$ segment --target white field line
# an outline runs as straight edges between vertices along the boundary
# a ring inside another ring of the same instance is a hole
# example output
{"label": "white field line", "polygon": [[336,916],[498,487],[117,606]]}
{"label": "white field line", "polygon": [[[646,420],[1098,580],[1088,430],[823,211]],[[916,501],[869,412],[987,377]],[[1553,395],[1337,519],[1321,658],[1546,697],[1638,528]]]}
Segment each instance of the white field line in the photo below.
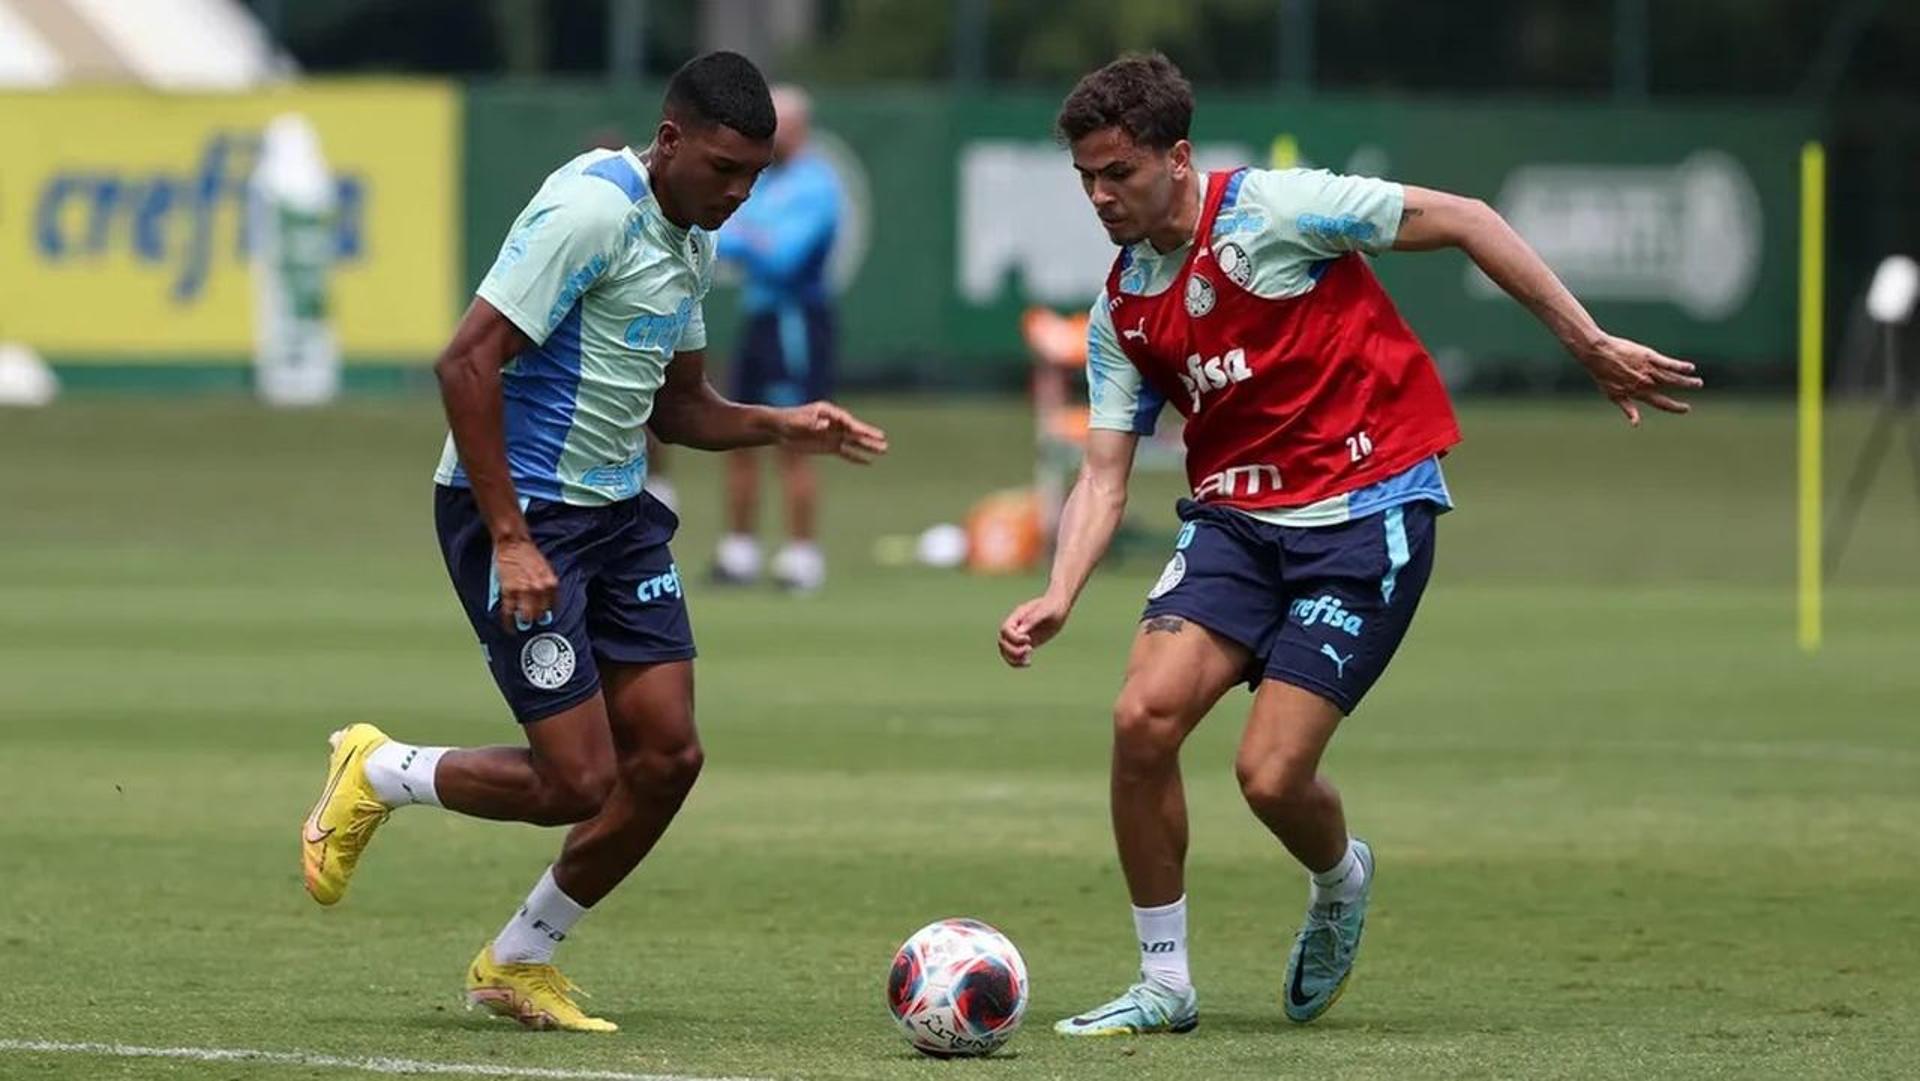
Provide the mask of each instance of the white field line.
{"label": "white field line", "polygon": [[65,1054],[112,1057],[175,1059],[208,1062],[250,1062],[311,1068],[348,1069],[382,1074],[544,1079],[548,1081],[751,1081],[743,1078],[709,1078],[606,1070],[508,1066],[478,1063],[436,1062],[382,1056],[357,1058],[309,1052],[291,1052],[236,1048],[138,1046],[115,1043],[0,1039],[0,1053]]}

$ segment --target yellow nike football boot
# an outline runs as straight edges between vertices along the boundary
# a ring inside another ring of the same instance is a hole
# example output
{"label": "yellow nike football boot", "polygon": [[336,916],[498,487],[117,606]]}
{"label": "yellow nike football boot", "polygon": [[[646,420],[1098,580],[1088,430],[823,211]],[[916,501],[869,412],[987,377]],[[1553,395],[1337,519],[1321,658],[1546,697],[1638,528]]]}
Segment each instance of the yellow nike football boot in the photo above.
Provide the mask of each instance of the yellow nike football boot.
{"label": "yellow nike football boot", "polygon": [[580,1032],[616,1032],[619,1025],[605,1019],[588,1016],[571,998],[574,993],[585,994],[553,965],[525,963],[502,964],[494,961],[490,944],[483,947],[470,966],[467,976],[467,996],[469,1008],[481,1007],[533,1030],[562,1030]]}
{"label": "yellow nike football boot", "polygon": [[372,834],[388,817],[391,810],[376,797],[366,775],[365,760],[374,749],[390,741],[384,733],[370,724],[354,724],[332,733],[328,780],[321,796],[301,828],[302,872],[307,892],[322,906],[338,903]]}

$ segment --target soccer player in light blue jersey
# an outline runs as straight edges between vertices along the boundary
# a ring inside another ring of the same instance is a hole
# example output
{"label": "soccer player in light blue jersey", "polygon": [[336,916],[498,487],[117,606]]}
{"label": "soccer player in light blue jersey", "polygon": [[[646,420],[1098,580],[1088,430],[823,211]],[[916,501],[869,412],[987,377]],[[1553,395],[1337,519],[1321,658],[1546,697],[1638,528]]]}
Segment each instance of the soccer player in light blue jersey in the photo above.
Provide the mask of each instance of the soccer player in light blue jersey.
{"label": "soccer player in light blue jersey", "polygon": [[1323,753],[1400,649],[1434,566],[1437,518],[1452,505],[1438,460],[1460,437],[1437,367],[1370,268],[1369,255],[1456,248],[1546,325],[1634,425],[1642,405],[1681,414],[1690,407],[1670,394],[1703,386],[1694,365],[1605,332],[1534,250],[1484,202],[1413,185],[1306,169],[1200,171],[1191,158],[1192,87],[1164,55],[1126,55],[1083,78],[1063,104],[1056,125],[1098,220],[1119,251],[1090,321],[1088,361],[1092,416],[1081,475],[1063,511],[1048,590],[1016,608],[1000,626],[999,649],[1018,668],[1061,631],[1122,518],[1137,443],[1167,404],[1182,414],[1189,490],[1169,561],[1147,596],[1112,717],[1111,818],[1137,935],[1140,978],[1120,996],[1057,1022],[1055,1032],[1074,1037],[1192,1032],[1200,1018],[1188,957],[1185,859],[1190,831],[1179,756],[1184,741],[1235,685],[1254,692],[1235,759],[1235,777],[1249,809],[1308,876],[1308,902],[1280,980],[1280,1007],[1291,1022],[1312,1023],[1336,1004],[1354,971],[1377,874],[1372,846],[1350,834],[1342,796],[1322,770]]}
{"label": "soccer player in light blue jersey", "polygon": [[[718,236],[719,259],[739,268],[745,279],[743,302],[747,321],[732,366],[731,395],[738,401],[780,406],[824,398],[832,392],[838,337],[829,268],[843,210],[840,181],[824,156],[808,148],[811,124],[809,97],[797,87],[779,86],[772,91],[778,121],[772,162],[753,199]],[[824,585],[825,561],[814,539],[819,485],[809,457],[787,451],[778,454],[778,468],[785,494],[788,539],[772,559],[772,577],[783,588],[807,593]],[[728,530],[717,545],[713,574],[715,582],[748,583],[759,577],[760,551],[755,529],[760,455],[751,449],[728,455],[727,488]]]}
{"label": "soccer player in light blue jersey", "polygon": [[771,445],[865,462],[887,450],[885,434],[826,401],[776,408],[735,404],[706,382],[701,304],[711,282],[715,230],[740,207],[772,156],[775,116],[767,85],[746,58],[720,51],[689,61],[670,81],[654,142],[644,150],[589,150],[550,175],[518,218],[436,368],[451,431],[436,477],[435,516],[448,571],[497,685],[523,728],[528,746],[464,749],[407,745],[364,723],[335,732],[326,788],[301,830],[307,891],[322,905],[338,902],[371,835],[396,807],[423,802],[481,818],[571,826],[558,859],[467,971],[468,1001],[533,1027],[610,1032],[618,1026],[582,1012],[550,958],[578,919],[629,874],[664,833],[700,773],[702,752],[693,717],[693,643],[680,572],[667,546],[678,519],[646,491],[645,427],[665,441],[709,450]]}

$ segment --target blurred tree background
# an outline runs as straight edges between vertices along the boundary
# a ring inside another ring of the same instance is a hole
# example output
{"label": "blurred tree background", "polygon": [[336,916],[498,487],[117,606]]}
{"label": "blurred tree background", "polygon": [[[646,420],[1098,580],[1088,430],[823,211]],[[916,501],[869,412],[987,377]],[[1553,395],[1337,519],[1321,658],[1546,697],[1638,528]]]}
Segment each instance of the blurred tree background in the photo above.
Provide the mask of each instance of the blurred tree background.
{"label": "blurred tree background", "polygon": [[964,81],[1055,89],[1124,48],[1167,50],[1199,85],[1253,89],[1295,83],[1330,92],[1785,97],[1920,96],[1920,4],[1905,0],[1421,0],[1060,0],[1044,4],[1023,0],[332,0],[325,4],[249,0],[304,68],[313,71],[403,70],[462,75],[598,75],[630,53],[633,73],[658,75],[704,47],[741,47],[781,75],[831,83]]}

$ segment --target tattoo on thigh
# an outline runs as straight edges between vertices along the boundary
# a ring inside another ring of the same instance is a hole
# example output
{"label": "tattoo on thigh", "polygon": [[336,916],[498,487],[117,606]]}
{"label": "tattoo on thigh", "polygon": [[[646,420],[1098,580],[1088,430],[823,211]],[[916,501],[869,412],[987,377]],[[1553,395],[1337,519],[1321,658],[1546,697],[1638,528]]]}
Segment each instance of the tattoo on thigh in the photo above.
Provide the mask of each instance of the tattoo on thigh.
{"label": "tattoo on thigh", "polygon": [[1158,633],[1179,634],[1186,628],[1186,622],[1179,617],[1171,616],[1153,617],[1145,622],[1145,633],[1150,634]]}

